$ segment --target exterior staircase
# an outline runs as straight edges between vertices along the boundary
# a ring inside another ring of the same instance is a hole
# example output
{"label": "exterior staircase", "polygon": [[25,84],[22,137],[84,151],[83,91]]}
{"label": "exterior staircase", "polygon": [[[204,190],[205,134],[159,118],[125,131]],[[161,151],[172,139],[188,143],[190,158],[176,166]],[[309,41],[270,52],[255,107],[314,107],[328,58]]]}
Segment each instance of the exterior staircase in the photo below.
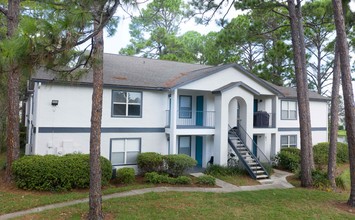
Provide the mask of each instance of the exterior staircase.
{"label": "exterior staircase", "polygon": [[257,179],[264,179],[269,178],[269,175],[259,160],[249,149],[238,135],[238,132],[233,128],[229,130],[228,135],[228,142],[230,146],[237,155],[239,159],[242,163],[252,178]]}

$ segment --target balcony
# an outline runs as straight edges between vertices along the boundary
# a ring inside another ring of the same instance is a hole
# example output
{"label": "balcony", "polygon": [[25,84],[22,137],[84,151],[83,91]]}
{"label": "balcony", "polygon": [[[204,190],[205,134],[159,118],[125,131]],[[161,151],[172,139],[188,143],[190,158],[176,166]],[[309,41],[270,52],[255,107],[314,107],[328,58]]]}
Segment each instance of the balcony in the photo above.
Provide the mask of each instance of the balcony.
{"label": "balcony", "polygon": [[[178,111],[177,114],[177,128],[214,128],[215,124],[215,112],[213,111]],[[170,121],[171,115],[170,110],[166,110],[166,127],[170,127]]]}
{"label": "balcony", "polygon": [[253,127],[256,128],[275,128],[276,124],[276,122],[275,113],[268,113],[263,111],[259,111],[254,113],[254,118]]}

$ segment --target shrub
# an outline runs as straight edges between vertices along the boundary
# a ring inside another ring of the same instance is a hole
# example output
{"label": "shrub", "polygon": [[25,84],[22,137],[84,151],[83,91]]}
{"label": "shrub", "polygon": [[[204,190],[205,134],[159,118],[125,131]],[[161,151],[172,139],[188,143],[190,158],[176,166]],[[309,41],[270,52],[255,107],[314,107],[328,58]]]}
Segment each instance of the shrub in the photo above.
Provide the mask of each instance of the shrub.
{"label": "shrub", "polygon": [[216,176],[221,175],[219,176],[237,175],[241,175],[246,174],[246,170],[242,168],[238,167],[231,167],[218,165],[214,164],[215,165],[211,165],[206,168],[205,173],[209,175]]}
{"label": "shrub", "polygon": [[184,172],[193,167],[196,166],[197,162],[197,161],[193,159],[189,156],[184,154],[179,154],[177,155],[168,155],[164,156],[164,160],[165,160],[167,166],[167,170],[166,172],[174,177],[176,177],[182,175]]}
{"label": "shrub", "polygon": [[300,150],[296,148],[284,148],[286,149],[281,149],[281,150],[277,155],[276,157],[278,161],[278,166],[282,168],[283,169],[293,172],[294,172],[297,170],[298,170],[300,162]]}
{"label": "shrub", "polygon": [[267,163],[262,163],[262,165],[265,169],[266,171],[269,175],[273,174],[274,170],[273,172],[273,168],[271,164]]}
{"label": "shrub", "polygon": [[320,170],[314,170],[316,171],[312,171],[313,185],[315,187],[322,190],[330,191],[331,189],[330,182],[327,177],[327,173],[324,172]]}
{"label": "shrub", "polygon": [[197,182],[198,184],[207,185],[215,185],[216,183],[216,179],[212,176],[208,175],[205,175],[197,177]]}
{"label": "shrub", "polygon": [[[45,156],[36,155],[32,156],[25,156],[14,162],[12,170],[15,178],[16,185],[20,188],[25,189],[47,191],[54,191],[69,190],[73,188],[88,188],[90,181],[90,174],[89,155],[79,154],[69,154],[64,156],[45,155]],[[111,162],[104,157],[100,157],[102,173],[102,184],[106,185],[109,181],[112,175],[112,171]]]}
{"label": "shrub", "polygon": [[[190,177],[186,176],[180,176],[176,178],[175,181],[176,184],[182,184],[187,185],[192,183],[192,181]],[[173,177],[172,179],[174,179]]]}
{"label": "shrub", "polygon": [[180,176],[176,178],[169,177],[167,174],[159,174],[156,172],[152,172],[150,173],[146,173],[145,176],[146,181],[150,183],[157,184],[161,183],[174,184],[191,184],[192,181],[191,178],[190,178],[186,176]]}
{"label": "shrub", "polygon": [[164,163],[163,156],[160,154],[153,152],[146,152],[138,155],[137,162],[138,167],[141,173],[154,172],[158,172],[162,171]]}
{"label": "shrub", "polygon": [[125,168],[118,169],[117,172],[117,178],[120,183],[129,184],[134,182],[135,180],[135,172],[134,168],[124,167]]}
{"label": "shrub", "polygon": [[[322,142],[324,143],[319,143],[313,147],[314,155],[314,161],[318,168],[322,168],[328,164],[329,144],[329,142]],[[337,159],[337,163],[347,163],[349,160],[348,148],[347,144],[341,143],[339,143],[341,142],[337,143],[337,156],[336,161]]]}

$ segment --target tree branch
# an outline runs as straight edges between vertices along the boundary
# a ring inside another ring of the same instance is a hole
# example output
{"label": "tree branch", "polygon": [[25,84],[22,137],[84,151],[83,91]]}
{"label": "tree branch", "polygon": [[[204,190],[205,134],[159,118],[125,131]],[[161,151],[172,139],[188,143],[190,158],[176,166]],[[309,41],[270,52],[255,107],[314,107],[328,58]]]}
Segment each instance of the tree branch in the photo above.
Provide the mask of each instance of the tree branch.
{"label": "tree branch", "polygon": [[5,16],[7,17],[8,15],[8,10],[2,7],[0,7],[0,13],[1,13]]}

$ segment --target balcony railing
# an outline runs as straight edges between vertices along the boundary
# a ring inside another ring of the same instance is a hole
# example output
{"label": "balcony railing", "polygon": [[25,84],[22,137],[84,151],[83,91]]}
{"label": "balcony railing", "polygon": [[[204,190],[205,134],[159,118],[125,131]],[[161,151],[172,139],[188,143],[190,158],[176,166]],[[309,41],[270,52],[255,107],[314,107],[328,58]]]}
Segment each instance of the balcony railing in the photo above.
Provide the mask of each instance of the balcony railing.
{"label": "balcony railing", "polygon": [[253,127],[256,128],[275,128],[276,124],[276,122],[275,113],[269,113],[262,111],[257,111],[259,112],[255,112],[254,115]]}
{"label": "balcony railing", "polygon": [[[178,111],[177,114],[177,126],[182,127],[214,127],[215,125],[215,112],[213,111]],[[171,114],[170,110],[166,110],[166,126],[170,128],[170,122]]]}

